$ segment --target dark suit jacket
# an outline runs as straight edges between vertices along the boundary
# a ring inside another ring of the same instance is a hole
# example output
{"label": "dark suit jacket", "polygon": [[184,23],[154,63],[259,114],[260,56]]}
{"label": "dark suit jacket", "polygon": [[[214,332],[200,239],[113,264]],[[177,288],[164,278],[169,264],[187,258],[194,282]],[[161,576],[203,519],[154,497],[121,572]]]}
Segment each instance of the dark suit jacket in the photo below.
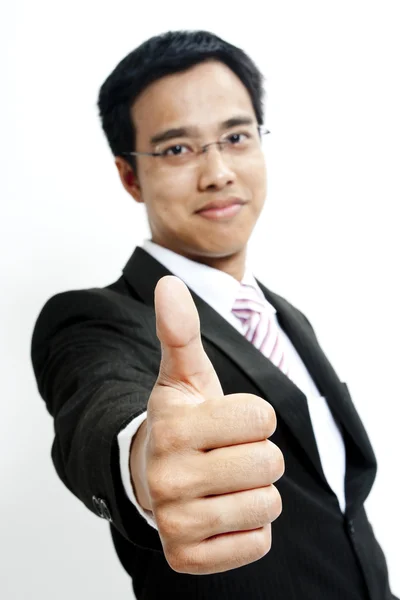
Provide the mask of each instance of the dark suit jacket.
{"label": "dark suit jacket", "polygon": [[146,409],[148,398],[157,377],[161,355],[155,327],[154,290],[157,281],[170,272],[141,248],[137,248],[117,282],[104,288],[72,291],[56,295],[47,302],[37,320],[32,338],[32,359],[39,390],[56,425],[52,456],[58,475],[69,489],[91,510],[109,520],[115,548],[121,562],[132,578],[138,600],[152,600],[169,596],[175,599],[324,600],[392,600],[385,559],[364,510],[364,503],[371,489],[376,473],[376,460],[365,430],[354,407],[346,384],[340,381],[320,347],[311,325],[305,316],[283,298],[260,285],[266,297],[276,309],[279,322],[294,345],[341,428],[347,453],[346,488],[347,509],[344,516],[323,472],[304,394],[278,369],[206,303],[193,293],[200,318],[204,347],[213,364],[225,394],[244,392],[264,397],[276,409],[278,426],[271,440],[279,446],[285,457],[286,473],[276,484],[282,496],[283,513],[272,525],[272,549],[265,557],[249,565],[223,573],[198,576],[175,573],[166,562],[158,534],[138,513],[125,494],[120,475],[117,435],[126,424]]}

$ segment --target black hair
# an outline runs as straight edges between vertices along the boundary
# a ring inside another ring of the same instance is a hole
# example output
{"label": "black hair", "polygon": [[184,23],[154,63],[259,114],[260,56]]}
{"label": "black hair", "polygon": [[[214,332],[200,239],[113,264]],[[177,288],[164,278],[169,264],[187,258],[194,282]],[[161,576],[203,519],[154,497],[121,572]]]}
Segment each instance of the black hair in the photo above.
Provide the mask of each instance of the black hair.
{"label": "black hair", "polygon": [[[122,59],[102,85],[99,92],[98,105],[102,127],[114,157],[135,150],[135,130],[130,111],[132,105],[140,93],[151,83],[165,76],[186,70],[199,63],[209,60],[217,60],[225,64],[237,75],[249,92],[258,124],[263,125],[263,76],[251,58],[241,49],[206,31],[187,31],[170,31],[147,40]],[[135,171],[135,160],[129,160],[131,165]]]}

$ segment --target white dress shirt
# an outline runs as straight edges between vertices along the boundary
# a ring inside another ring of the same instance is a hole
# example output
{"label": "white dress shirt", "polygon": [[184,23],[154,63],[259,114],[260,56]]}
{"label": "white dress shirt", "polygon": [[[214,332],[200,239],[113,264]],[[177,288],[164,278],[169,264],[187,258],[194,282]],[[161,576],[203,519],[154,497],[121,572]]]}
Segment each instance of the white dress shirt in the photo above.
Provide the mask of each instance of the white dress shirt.
{"label": "white dress shirt", "polygon": [[[265,298],[248,266],[247,265],[242,282],[251,284],[258,290],[262,299],[267,305],[280,332],[284,351],[290,366],[290,378],[306,396],[313,429],[324,474],[332,490],[336,494],[341,511],[345,512],[345,470],[346,460],[343,439],[324,397],[320,396],[319,392],[296,350],[278,322],[275,309]],[[146,239],[141,247],[180,279],[200,297],[242,334],[244,334],[244,325],[231,311],[241,283],[227,273],[196,262],[175,253]],[[144,412],[129,423],[118,435],[121,475],[126,493],[139,512],[151,526],[158,529],[151,513],[142,509],[135,496],[130,477],[129,460],[131,441],[142,422],[146,419],[147,412]]]}

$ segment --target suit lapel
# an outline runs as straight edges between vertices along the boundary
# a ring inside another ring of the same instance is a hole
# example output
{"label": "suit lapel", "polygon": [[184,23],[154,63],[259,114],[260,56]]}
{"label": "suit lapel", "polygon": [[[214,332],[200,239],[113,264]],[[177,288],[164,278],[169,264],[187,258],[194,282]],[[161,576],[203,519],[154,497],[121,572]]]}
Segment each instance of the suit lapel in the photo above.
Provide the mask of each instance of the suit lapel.
{"label": "suit lapel", "polygon": [[365,429],[354,406],[346,384],[340,380],[321,348],[311,326],[300,312],[295,309],[283,298],[273,293],[258,282],[267,299],[276,309],[280,325],[287,334],[315,383],[321,395],[325,397],[332,413],[339,424],[353,440],[365,459],[371,464],[375,464],[375,457]]}

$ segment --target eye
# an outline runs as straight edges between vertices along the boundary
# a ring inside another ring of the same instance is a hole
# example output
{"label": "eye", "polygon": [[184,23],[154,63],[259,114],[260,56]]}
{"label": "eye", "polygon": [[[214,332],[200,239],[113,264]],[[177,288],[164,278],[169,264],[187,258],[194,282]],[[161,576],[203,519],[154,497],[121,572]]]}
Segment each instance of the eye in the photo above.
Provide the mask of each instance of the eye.
{"label": "eye", "polygon": [[248,141],[250,137],[250,135],[246,133],[234,133],[227,136],[227,141],[231,143],[233,145],[239,145],[244,143]]}
{"label": "eye", "polygon": [[171,146],[162,151],[162,155],[165,156],[171,157],[172,156],[180,156],[185,154],[191,151],[189,147],[181,144],[177,144],[173,146]]}

